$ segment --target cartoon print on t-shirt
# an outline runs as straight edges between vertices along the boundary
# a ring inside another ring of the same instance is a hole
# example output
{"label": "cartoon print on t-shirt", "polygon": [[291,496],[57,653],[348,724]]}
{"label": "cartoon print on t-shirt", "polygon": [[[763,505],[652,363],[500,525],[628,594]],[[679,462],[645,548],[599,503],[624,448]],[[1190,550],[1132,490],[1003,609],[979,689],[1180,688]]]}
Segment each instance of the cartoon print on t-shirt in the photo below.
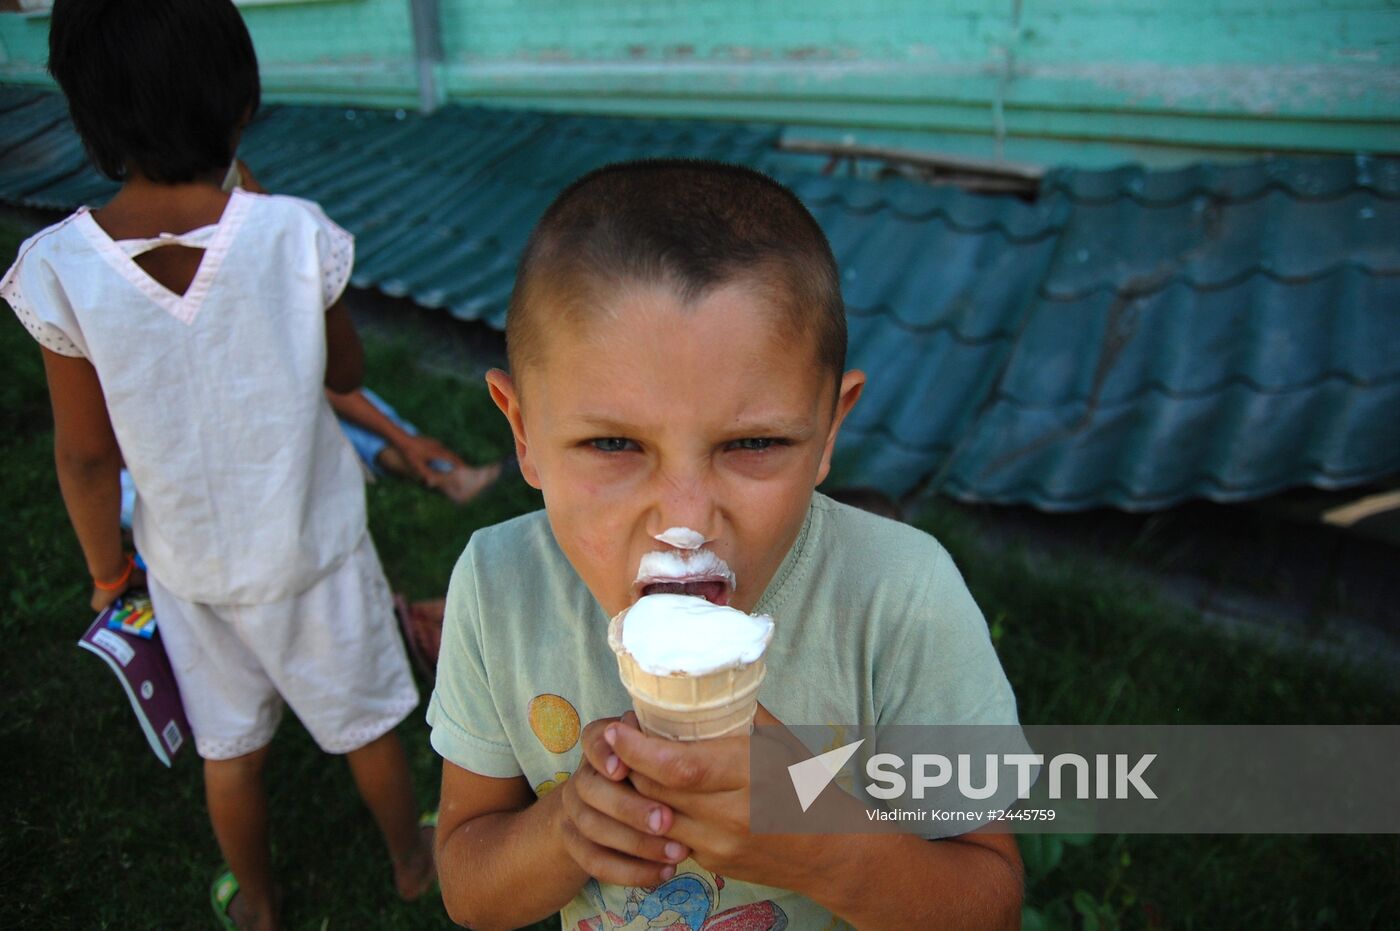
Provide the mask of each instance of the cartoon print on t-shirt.
{"label": "cartoon print on t-shirt", "polygon": [[[608,908],[597,880],[590,878],[583,891],[599,914],[579,922],[575,931],[647,931],[654,928],[669,931],[784,931],[789,924],[785,912],[773,901],[745,903],[715,913],[725,880],[689,859],[677,865],[677,874],[652,890],[628,886],[622,916]],[[527,713],[531,730],[546,750],[559,755],[574,749],[581,735],[581,718],[572,703],[558,694],[542,693],[530,700]],[[571,775],[562,770],[534,787],[538,798],[560,787]]]}
{"label": "cartoon print on t-shirt", "polygon": [[578,742],[581,732],[581,719],[575,707],[566,699],[556,694],[542,693],[531,700],[528,707],[529,723],[532,731],[546,749],[552,753],[561,754],[568,752]]}
{"label": "cartoon print on t-shirt", "polygon": [[678,867],[679,872],[669,880],[651,890],[628,886],[622,915],[607,908],[598,881],[590,879],[583,890],[600,914],[579,922],[572,931],[785,931],[789,920],[781,907],[771,900],[741,904],[715,913],[725,883],[723,877],[706,870],[693,860],[684,860]]}
{"label": "cartoon print on t-shirt", "polygon": [[[572,703],[558,694],[542,693],[531,699],[528,708],[528,720],[532,731],[545,749],[554,754],[564,754],[571,750],[578,742],[581,732],[581,718]],[[570,771],[560,770],[550,779],[545,779],[534,787],[536,797],[542,797],[562,784],[570,777]]]}

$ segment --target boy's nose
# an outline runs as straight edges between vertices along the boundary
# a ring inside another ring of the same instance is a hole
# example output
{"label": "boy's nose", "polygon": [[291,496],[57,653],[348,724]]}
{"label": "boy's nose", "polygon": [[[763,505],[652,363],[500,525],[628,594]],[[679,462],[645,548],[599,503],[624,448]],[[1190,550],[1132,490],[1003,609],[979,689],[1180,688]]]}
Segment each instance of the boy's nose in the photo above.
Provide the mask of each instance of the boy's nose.
{"label": "boy's nose", "polygon": [[661,542],[679,549],[695,549],[717,536],[715,522],[716,503],[703,482],[697,478],[690,481],[669,481],[662,489],[650,520],[650,535]]}

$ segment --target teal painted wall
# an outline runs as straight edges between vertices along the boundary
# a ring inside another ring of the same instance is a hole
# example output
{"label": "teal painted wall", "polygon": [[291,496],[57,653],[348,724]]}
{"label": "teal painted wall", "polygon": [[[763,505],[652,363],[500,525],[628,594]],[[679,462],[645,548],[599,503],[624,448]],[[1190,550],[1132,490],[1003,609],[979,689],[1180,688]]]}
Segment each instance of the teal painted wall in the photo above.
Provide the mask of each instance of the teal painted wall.
{"label": "teal painted wall", "polygon": [[[844,139],[1022,161],[1098,164],[1133,159],[1159,164],[1272,150],[1400,151],[1400,3],[1395,0],[1134,0],[695,0],[440,0],[445,63],[440,71],[450,98],[483,103],[615,113],[771,120],[789,124],[792,137]],[[417,83],[408,0],[320,0],[247,4],[243,9],[262,59],[268,98],[416,106]],[[47,19],[0,15],[0,78],[41,81]]]}

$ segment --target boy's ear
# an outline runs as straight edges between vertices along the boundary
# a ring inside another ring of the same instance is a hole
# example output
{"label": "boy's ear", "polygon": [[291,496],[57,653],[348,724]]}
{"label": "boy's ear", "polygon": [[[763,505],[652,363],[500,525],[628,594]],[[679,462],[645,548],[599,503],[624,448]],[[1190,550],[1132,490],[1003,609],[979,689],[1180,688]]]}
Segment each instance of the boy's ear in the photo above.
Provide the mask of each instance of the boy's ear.
{"label": "boy's ear", "polygon": [[844,419],[856,403],[863,390],[867,378],[863,371],[852,369],[844,373],[841,380],[830,430],[822,453],[822,457],[816,480],[818,486],[824,481],[829,473],[835,442],[841,425]]}
{"label": "boy's ear", "polygon": [[523,420],[523,415],[518,392],[510,375],[502,369],[493,368],[484,376],[493,401],[507,419],[513,434],[517,459],[522,476],[531,487],[539,489],[540,485],[537,470],[530,456]]}

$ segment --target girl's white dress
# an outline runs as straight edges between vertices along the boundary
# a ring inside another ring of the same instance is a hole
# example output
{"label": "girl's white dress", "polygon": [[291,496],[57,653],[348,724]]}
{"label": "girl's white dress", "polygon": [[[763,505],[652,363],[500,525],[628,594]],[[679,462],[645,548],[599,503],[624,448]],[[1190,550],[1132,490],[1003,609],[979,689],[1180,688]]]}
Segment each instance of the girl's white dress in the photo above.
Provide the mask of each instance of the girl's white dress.
{"label": "girl's white dress", "polygon": [[[322,390],[326,363],[325,312],[349,282],[354,240],[310,201],[235,190],[217,225],[152,241],[113,241],[85,208],[27,240],[0,286],[0,293],[39,342],[57,354],[86,357],[98,372],[122,455],[139,491],[132,525],[138,549],[163,585],[186,601],[214,604],[254,604],[276,601],[306,590],[352,552],[366,528],[363,480],[355,455],[337,425]],[[135,263],[133,253],[169,241],[206,250],[189,289],[181,296],[164,288]]]}
{"label": "girl's white dress", "polygon": [[[286,701],[325,751],[349,753],[384,734],[416,707],[419,698],[392,615],[391,596],[367,529],[362,469],[325,399],[326,311],[339,297],[350,277],[354,240],[310,201],[235,190],[217,224],[187,233],[138,241],[113,241],[85,208],[24,242],[16,262],[0,282],[0,294],[42,346],[57,354],[87,358],[97,372],[116,437],[137,491],[133,527],[162,635],[201,757],[222,760],[251,752],[271,740]],[[143,251],[172,243],[205,250],[197,272],[184,295],[172,294],[133,261]]]}

